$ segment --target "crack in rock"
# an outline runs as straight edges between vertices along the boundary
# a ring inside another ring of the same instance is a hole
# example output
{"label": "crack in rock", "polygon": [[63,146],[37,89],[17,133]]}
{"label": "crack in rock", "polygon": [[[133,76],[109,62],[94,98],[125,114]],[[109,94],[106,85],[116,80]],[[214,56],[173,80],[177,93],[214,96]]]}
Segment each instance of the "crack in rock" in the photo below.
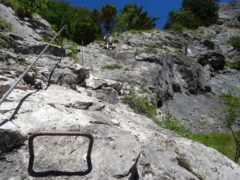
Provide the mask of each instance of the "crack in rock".
{"label": "crack in rock", "polygon": [[135,161],[135,162],[128,172],[128,173],[116,175],[114,177],[118,178],[116,179],[121,179],[127,177],[128,177],[128,180],[139,180],[139,175],[137,167],[137,164],[139,160],[141,154],[140,152],[138,156]]}
{"label": "crack in rock", "polygon": [[204,180],[205,178],[201,175],[194,171],[191,166],[189,159],[187,159],[185,154],[178,154],[177,159],[179,167],[180,166],[185,169],[189,172],[195,176],[200,180]]}
{"label": "crack in rock", "polygon": [[111,123],[100,121],[90,121],[89,123],[102,125],[115,126],[120,126],[120,124],[118,123]]}
{"label": "crack in rock", "polygon": [[79,102],[71,103],[69,104],[65,106],[65,107],[77,109],[84,110],[88,110],[89,108],[90,107],[94,104],[91,102],[83,102],[77,101]]}

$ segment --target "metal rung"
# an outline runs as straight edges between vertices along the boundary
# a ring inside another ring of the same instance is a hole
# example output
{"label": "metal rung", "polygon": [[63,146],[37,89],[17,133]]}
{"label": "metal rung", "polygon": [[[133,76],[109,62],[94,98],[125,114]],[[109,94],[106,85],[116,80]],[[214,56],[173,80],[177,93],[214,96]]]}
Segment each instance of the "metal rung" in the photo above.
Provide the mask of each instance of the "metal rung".
{"label": "metal rung", "polygon": [[89,138],[89,144],[88,148],[87,157],[85,158],[90,159],[91,159],[91,155],[94,139],[92,135],[84,133],[78,132],[35,132],[37,133],[32,133],[29,138],[28,140],[28,144],[29,148],[30,159],[34,159],[34,147],[33,142],[34,138],[41,136],[83,136]]}

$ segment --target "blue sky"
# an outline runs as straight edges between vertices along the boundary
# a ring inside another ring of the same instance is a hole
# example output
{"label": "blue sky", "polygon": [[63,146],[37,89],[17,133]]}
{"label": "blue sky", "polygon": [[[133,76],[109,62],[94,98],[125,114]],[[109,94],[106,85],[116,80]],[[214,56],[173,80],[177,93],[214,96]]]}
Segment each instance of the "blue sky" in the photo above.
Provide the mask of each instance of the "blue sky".
{"label": "blue sky", "polygon": [[[116,6],[119,10],[123,8],[126,4],[133,3],[135,3],[139,5],[139,6],[143,5],[144,9],[144,10],[148,11],[149,15],[155,17],[160,17],[160,18],[157,22],[157,28],[158,28],[162,29],[164,26],[167,20],[169,11],[176,10],[180,9],[181,7],[182,0],[64,0],[74,6],[82,6],[87,8],[91,10],[91,9],[95,8],[100,9],[105,4],[112,4]],[[220,0],[220,2],[229,2],[229,0]]]}

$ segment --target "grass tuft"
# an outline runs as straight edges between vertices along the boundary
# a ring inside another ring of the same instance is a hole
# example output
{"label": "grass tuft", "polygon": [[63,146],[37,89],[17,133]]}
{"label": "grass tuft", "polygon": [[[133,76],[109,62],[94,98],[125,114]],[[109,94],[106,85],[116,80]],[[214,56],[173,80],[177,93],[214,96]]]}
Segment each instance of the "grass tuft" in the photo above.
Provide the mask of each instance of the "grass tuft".
{"label": "grass tuft", "polygon": [[231,37],[228,42],[233,48],[240,51],[240,36],[233,36],[235,37]]}
{"label": "grass tuft", "polygon": [[226,63],[226,66],[230,68],[231,69],[238,69],[239,71],[240,67],[240,61],[235,61],[237,62],[230,63]]}
{"label": "grass tuft", "polygon": [[5,20],[1,19],[0,20],[0,29],[6,31],[11,31],[11,24]]}
{"label": "grass tuft", "polygon": [[71,56],[74,61],[74,63],[78,63],[79,62],[78,51],[77,46],[76,45],[72,45],[70,48],[71,52]]}
{"label": "grass tuft", "polygon": [[[224,155],[233,160],[234,160],[236,146],[235,143],[233,136],[230,134],[217,133],[201,134],[194,134],[187,130],[182,127],[179,123],[175,117],[170,114],[168,114],[165,121],[160,124],[161,127],[175,132],[184,137],[203,144],[207,146],[215,149]],[[229,104],[236,104],[236,100],[225,96],[224,98],[226,98]],[[239,134],[240,136],[240,132],[236,132]]]}
{"label": "grass tuft", "polygon": [[144,97],[138,96],[130,89],[130,91],[126,94],[124,96],[124,102],[130,106],[136,113],[144,115],[152,119],[154,119],[156,115],[157,110],[156,106],[147,101]]}

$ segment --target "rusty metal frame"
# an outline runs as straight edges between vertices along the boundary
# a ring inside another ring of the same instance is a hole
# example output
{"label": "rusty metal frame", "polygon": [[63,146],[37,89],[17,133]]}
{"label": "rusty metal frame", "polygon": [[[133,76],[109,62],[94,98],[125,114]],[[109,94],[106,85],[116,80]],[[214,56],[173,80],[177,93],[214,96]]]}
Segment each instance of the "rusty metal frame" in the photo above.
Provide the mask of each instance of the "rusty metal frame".
{"label": "rusty metal frame", "polygon": [[41,136],[83,136],[88,138],[89,140],[89,144],[88,148],[87,157],[85,158],[90,159],[91,159],[91,155],[94,139],[92,135],[84,133],[78,132],[35,132],[37,133],[32,133],[29,138],[28,141],[29,151],[30,159],[34,159],[34,146],[33,142],[34,138]]}

